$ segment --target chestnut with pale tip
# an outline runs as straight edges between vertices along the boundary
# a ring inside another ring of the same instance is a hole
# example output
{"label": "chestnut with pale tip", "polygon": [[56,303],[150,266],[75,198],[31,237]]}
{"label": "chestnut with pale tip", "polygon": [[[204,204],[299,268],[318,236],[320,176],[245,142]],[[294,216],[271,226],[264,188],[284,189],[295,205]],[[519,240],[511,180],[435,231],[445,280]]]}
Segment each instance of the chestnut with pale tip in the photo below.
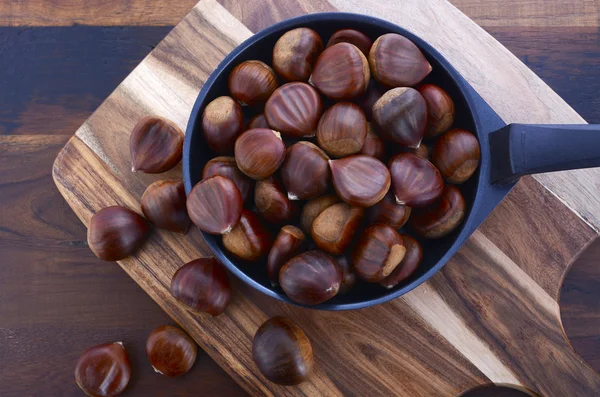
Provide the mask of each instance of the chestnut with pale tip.
{"label": "chestnut with pale tip", "polygon": [[258,180],[266,178],[274,174],[284,162],[286,152],[286,148],[278,131],[268,129],[258,128],[249,130],[241,134],[236,141],[234,150],[236,163],[238,167],[243,173],[252,178]]}
{"label": "chestnut with pale tip", "polygon": [[318,146],[306,141],[300,141],[288,148],[285,161],[280,172],[281,178],[291,200],[306,200],[315,198],[325,193],[329,186],[331,178],[331,173],[328,161],[329,157]]}
{"label": "chestnut with pale tip", "polygon": [[384,161],[386,157],[386,146],[382,139],[375,132],[372,123],[367,123],[367,132],[366,136],[365,141],[359,153],[365,155],[373,157],[381,161]]}
{"label": "chestnut with pale tip", "polygon": [[364,217],[364,209],[360,207],[352,206],[345,203],[339,203],[331,206],[321,212],[312,223],[311,231],[311,235],[317,247],[328,253],[335,255],[341,255],[350,244]]}
{"label": "chestnut with pale tip", "polygon": [[385,224],[395,229],[398,229],[405,225],[409,218],[411,213],[411,208],[402,204],[398,204],[394,195],[390,190],[379,203],[367,209],[366,217],[369,224],[374,224],[378,223]]}
{"label": "chestnut with pale tip", "polygon": [[155,372],[170,377],[178,377],[188,372],[195,363],[197,355],[197,345],[187,334],[178,328],[168,325],[164,325],[153,330],[149,336],[146,345],[146,353],[149,361]]}
{"label": "chestnut with pale tip", "polygon": [[363,53],[365,57],[368,57],[373,41],[367,36],[363,33],[357,30],[351,29],[340,29],[335,32],[330,38],[327,43],[327,48],[339,43],[344,42],[349,43],[354,45]]}
{"label": "chestnut with pale tip", "polygon": [[365,229],[362,234],[352,254],[352,263],[355,270],[359,277],[368,282],[379,282],[388,277],[404,258],[406,251],[402,236],[396,230],[389,226],[381,224],[375,224]]}
{"label": "chestnut with pale tip", "polygon": [[256,182],[254,202],[257,210],[263,217],[268,222],[275,224],[280,224],[285,223],[293,219],[299,212],[299,207],[297,202],[289,199],[288,196],[277,179],[272,176]]}
{"label": "chestnut with pale tip", "polygon": [[229,75],[228,84],[231,96],[243,105],[254,106],[264,104],[278,86],[277,76],[271,67],[260,61],[256,60],[250,60],[241,63],[235,67]]}
{"label": "chestnut with pale tip", "polygon": [[277,73],[287,81],[308,81],[313,70],[313,66],[316,60],[323,50],[323,44],[321,38],[318,33],[309,28],[302,27],[291,30],[283,34],[276,42],[273,49],[273,65]]}
{"label": "chestnut with pale tip", "polygon": [[233,153],[234,145],[237,138],[243,131],[244,123],[242,109],[239,103],[229,96],[222,96],[215,99],[208,104],[204,110],[202,116],[202,129],[207,144],[211,150],[219,154],[229,154]]}
{"label": "chestnut with pale tip", "polygon": [[425,238],[434,239],[443,237],[451,233],[460,225],[464,218],[466,210],[466,204],[463,196],[458,188],[452,185],[446,185],[439,199],[433,204],[427,207],[414,210],[408,223],[409,227],[418,235]]}
{"label": "chestnut with pale tip", "polygon": [[341,199],[335,195],[331,194],[327,195],[324,195],[309,201],[303,206],[302,212],[300,218],[300,224],[301,228],[307,235],[311,235],[312,226],[313,222],[318,216],[323,211],[333,205],[341,202]]}
{"label": "chestnut with pale tip", "polygon": [[121,342],[116,342],[95,346],[85,351],[80,357],[77,362],[75,370],[75,376],[76,382],[83,392],[89,396],[98,397],[114,397],[123,393],[129,383],[131,376],[131,366],[124,347]]}
{"label": "chestnut with pale tip", "polygon": [[392,181],[392,189],[396,198],[397,203],[406,205],[412,207],[424,207],[434,202],[441,194],[444,187],[444,183],[441,175],[437,168],[429,161],[411,153],[403,153],[395,156],[390,160],[389,165]]}
{"label": "chestnut with pale tip", "polygon": [[255,185],[255,181],[244,174],[238,168],[234,157],[223,156],[219,156],[208,161],[204,167],[202,173],[202,179],[208,179],[214,176],[221,176],[230,179],[238,188],[244,202],[247,202],[250,197],[252,197],[253,189]]}
{"label": "chestnut with pale tip", "polygon": [[294,138],[311,137],[315,135],[317,125],[322,114],[322,100],[315,88],[308,84],[300,82],[293,82],[282,85],[274,92],[266,103],[264,112],[267,123],[270,127],[280,132],[284,135]]}
{"label": "chestnut with pale tip", "polygon": [[384,287],[390,289],[407,279],[416,271],[423,257],[423,251],[419,242],[409,235],[403,233],[402,236],[406,252],[403,259],[389,275],[379,283]]}
{"label": "chestnut with pale tip", "polygon": [[141,119],[135,126],[130,136],[130,154],[132,166],[132,172],[140,171],[153,174],[166,172],[174,167],[178,164],[182,157],[182,153],[184,136],[180,128],[172,122],[166,119],[159,117],[149,116]]}
{"label": "chestnut with pale tip", "polygon": [[267,273],[269,278],[274,285],[278,284],[280,270],[286,262],[306,249],[307,243],[306,236],[298,227],[291,225],[286,225],[281,228],[269,253],[267,261]]}
{"label": "chestnut with pale tip", "polygon": [[443,134],[436,142],[433,148],[432,155],[432,162],[438,169],[447,182],[454,184],[461,184],[467,181],[475,172],[479,165],[481,154],[479,144],[477,139],[473,134],[468,131],[460,129],[453,129]]}
{"label": "chestnut with pale tip", "polygon": [[267,255],[273,243],[273,238],[270,231],[264,225],[258,215],[249,210],[244,210],[237,226],[229,233],[224,235],[222,239],[223,246],[232,254],[241,259],[249,261],[255,261]]}
{"label": "chestnut with pale tip", "polygon": [[336,157],[343,157],[360,152],[365,142],[368,127],[366,117],[358,105],[348,102],[340,102],[335,104],[324,113],[319,122],[316,136],[318,144],[321,148],[331,156]]}
{"label": "chestnut with pale tip", "polygon": [[423,84],[418,90],[424,98],[427,104],[428,114],[428,119],[426,132],[425,136],[429,138],[435,137],[449,129],[453,125],[455,117],[455,105],[448,93],[438,86],[431,84]]}
{"label": "chestnut with pale tip", "polygon": [[380,201],[389,190],[391,182],[390,173],[385,165],[380,161],[372,157],[364,155],[354,155],[347,157],[329,161],[332,175],[333,184],[338,196],[347,203],[354,206],[367,207],[371,207]]}
{"label": "chestnut with pale tip", "polygon": [[153,224],[158,228],[180,233],[185,234],[191,225],[192,222],[187,212],[185,188],[182,180],[160,180],[151,184],[144,192],[141,199],[141,206],[144,216]]}

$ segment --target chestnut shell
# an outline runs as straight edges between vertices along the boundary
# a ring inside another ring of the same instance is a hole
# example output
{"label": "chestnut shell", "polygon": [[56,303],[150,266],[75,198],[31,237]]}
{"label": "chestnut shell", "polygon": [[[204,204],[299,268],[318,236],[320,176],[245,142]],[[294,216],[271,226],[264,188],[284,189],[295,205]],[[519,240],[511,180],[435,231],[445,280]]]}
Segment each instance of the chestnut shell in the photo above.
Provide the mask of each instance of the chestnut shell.
{"label": "chestnut shell", "polygon": [[78,385],[87,395],[95,397],[111,397],[119,395],[124,391],[128,384],[131,377],[131,366],[125,350],[121,342],[116,342],[95,346],[85,351],[80,357],[76,365],[75,372],[75,378]]}
{"label": "chestnut shell", "polygon": [[449,234],[457,228],[464,218],[466,210],[466,203],[459,189],[452,185],[446,185],[439,199],[433,204],[427,207],[414,210],[408,223],[411,229],[421,236],[427,238],[434,239],[443,237]]}
{"label": "chestnut shell", "polygon": [[146,354],[154,370],[163,375],[170,377],[175,377],[180,376],[188,372],[195,363],[197,354],[197,345],[187,334],[178,328],[168,325],[164,325],[153,330],[149,336],[146,345]]}

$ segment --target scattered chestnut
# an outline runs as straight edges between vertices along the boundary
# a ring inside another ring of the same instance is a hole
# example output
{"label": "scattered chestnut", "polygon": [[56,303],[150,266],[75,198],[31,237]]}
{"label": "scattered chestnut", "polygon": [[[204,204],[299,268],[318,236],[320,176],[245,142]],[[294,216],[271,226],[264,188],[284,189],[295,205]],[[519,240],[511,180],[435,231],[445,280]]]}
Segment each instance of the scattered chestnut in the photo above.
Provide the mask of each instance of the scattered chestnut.
{"label": "scattered chestnut", "polygon": [[248,124],[248,125],[247,129],[262,128],[270,128],[266,120],[264,113],[260,113],[251,118]]}
{"label": "scattered chestnut", "polygon": [[159,117],[143,117],[135,126],[130,136],[130,153],[133,172],[140,171],[153,174],[167,171],[175,166],[182,159],[182,154],[184,135],[180,128],[172,122],[166,119]]}
{"label": "scattered chestnut", "polygon": [[189,192],[187,203],[187,211],[194,224],[202,230],[211,234],[222,234],[229,233],[239,222],[243,207],[242,198],[239,190],[233,181],[227,178],[218,175],[201,181]]}
{"label": "scattered chestnut", "polygon": [[259,128],[249,130],[240,135],[235,144],[235,158],[238,168],[246,175],[254,179],[263,179],[268,177],[275,173],[284,161],[286,148],[278,132],[268,129]]}
{"label": "scattered chestnut", "polygon": [[328,162],[329,158],[320,148],[309,142],[305,141],[300,141],[288,148],[285,161],[280,172],[283,183],[288,193],[289,198],[293,200],[303,200],[315,198],[325,193],[329,185],[331,173]]}
{"label": "scattered chestnut", "polygon": [[412,88],[400,87],[388,91],[373,105],[373,119],[380,133],[385,137],[401,145],[415,148],[419,147],[425,133],[427,118],[427,108],[425,100],[418,91]]}
{"label": "scattered chestnut", "polygon": [[285,263],[293,257],[304,251],[307,243],[305,234],[297,226],[287,225],[282,227],[272,246],[267,259],[267,270],[268,276],[273,284],[277,284],[278,282],[280,270]]}
{"label": "scattered chestnut", "polygon": [[255,204],[258,211],[263,217],[267,221],[271,223],[280,224],[290,221],[300,211],[297,202],[290,200],[279,182],[272,176],[256,182],[255,195]]}
{"label": "scattered chestnut", "polygon": [[323,43],[318,33],[311,29],[303,27],[291,30],[283,34],[277,41],[273,49],[273,65],[277,73],[286,80],[291,81],[308,81],[313,69],[315,61],[323,49]]}
{"label": "scattered chestnut", "polygon": [[390,188],[390,173],[384,164],[380,161],[372,157],[363,155],[354,155],[329,162],[332,174],[333,185],[338,195],[342,200],[351,205],[365,207],[373,206],[383,198]]}
{"label": "scattered chestnut", "polygon": [[361,154],[373,157],[381,161],[385,160],[386,154],[386,148],[385,144],[374,131],[372,123],[367,123],[367,132],[366,136],[365,141],[360,151],[360,155]]}
{"label": "scattered chestnut", "polygon": [[367,133],[367,121],[365,115],[358,105],[348,102],[339,102],[334,105],[324,113],[319,122],[316,135],[317,141],[320,147],[331,156],[338,157],[342,157],[357,153],[360,151],[364,144]]}
{"label": "scattered chestnut", "polygon": [[305,305],[315,305],[326,301],[332,298],[337,294],[341,284],[342,274],[340,267],[334,259],[328,255],[320,251],[308,251],[292,258],[281,268],[279,276],[279,282],[282,289],[291,300],[297,303]]}
{"label": "scattered chestnut", "polygon": [[255,184],[254,180],[250,178],[240,171],[235,161],[235,157],[219,156],[208,161],[204,167],[202,174],[202,179],[207,179],[216,176],[221,176],[229,179],[237,185],[243,200],[245,203],[252,195],[253,189]]}
{"label": "scattered chestnut", "polygon": [[195,342],[184,332],[178,328],[167,325],[163,325],[153,330],[149,336],[146,345],[146,353],[149,361],[155,372],[170,377],[175,377],[180,376],[188,372],[195,363],[197,355],[197,347]]}
{"label": "scattered chestnut", "polygon": [[383,95],[388,90],[379,83],[373,79],[371,79],[367,88],[365,94],[356,99],[356,103],[360,106],[368,120],[370,121],[374,118],[372,113],[374,105]]}
{"label": "scattered chestnut", "polygon": [[375,79],[385,85],[392,87],[400,87],[413,86],[419,83],[431,72],[432,68],[430,64],[416,45],[411,41],[403,36],[393,33],[389,33],[379,37],[373,44],[368,57],[371,70]]}
{"label": "scattered chestnut", "polygon": [[421,245],[412,237],[408,235],[400,235],[402,236],[406,252],[403,259],[389,275],[380,282],[381,285],[389,289],[394,287],[412,275],[416,270],[422,259],[423,253]]}
{"label": "scattered chestnut", "polygon": [[443,134],[436,142],[433,148],[432,155],[432,162],[438,169],[447,182],[455,184],[461,184],[468,180],[474,173],[479,165],[480,157],[481,156],[479,144],[476,137],[471,133],[465,130],[459,129],[453,129]]}
{"label": "scattered chestnut", "polygon": [[459,189],[452,185],[446,185],[438,201],[428,207],[414,210],[408,224],[417,234],[423,237],[433,239],[445,236],[452,232],[462,221],[464,217],[466,209],[465,201]]}
{"label": "scattered chestnut", "polygon": [[239,103],[232,98],[227,96],[221,96],[210,102],[206,107],[202,115],[202,127],[204,136],[207,144],[212,151],[221,154],[232,154],[235,142],[238,136],[242,133],[244,124],[242,109]]}
{"label": "scattered chestnut", "polygon": [[441,87],[431,84],[423,84],[418,90],[424,98],[427,104],[428,114],[428,119],[425,137],[434,137],[448,130],[453,125],[455,117],[455,107],[452,99]]}
{"label": "scattered chestnut", "polygon": [[370,73],[368,61],[361,51],[355,46],[349,43],[343,42],[334,45],[324,50],[315,63],[313,72],[311,78],[311,83],[322,93],[328,97],[335,100],[346,100],[355,98],[365,93],[370,79]]}
{"label": "scattered chestnut", "polygon": [[354,45],[363,53],[365,57],[368,57],[373,41],[367,36],[363,33],[359,31],[352,29],[340,29],[332,35],[327,43],[327,48],[339,43],[344,42],[349,43]]}
{"label": "scattered chestnut", "polygon": [[356,273],[351,265],[349,260],[345,254],[336,258],[336,260],[342,272],[342,279],[338,295],[342,295],[348,293],[355,285],[357,280]]}
{"label": "scattered chestnut", "polygon": [[367,219],[370,224],[378,223],[388,225],[394,229],[398,229],[406,224],[411,214],[411,208],[402,204],[397,203],[394,195],[390,190],[384,197],[384,198],[372,207],[368,208],[366,214]]}
{"label": "scattered chestnut", "polygon": [[411,207],[423,207],[432,203],[439,197],[442,192],[444,185],[442,177],[437,168],[429,161],[411,153],[402,153],[395,156],[390,160],[389,165],[392,181],[392,189],[396,197],[397,203],[407,205]]}
{"label": "scattered chestnut", "polygon": [[237,100],[243,105],[255,106],[265,103],[273,92],[278,86],[277,76],[271,67],[260,61],[256,60],[250,60],[241,63],[234,68],[229,76],[228,83],[231,96]]}
{"label": "scattered chestnut", "polygon": [[234,255],[243,260],[253,261],[258,259],[267,255],[272,245],[273,239],[270,233],[263,224],[258,216],[253,212],[248,210],[244,210],[237,226],[229,233],[224,235],[222,241],[224,247]]}
{"label": "scattered chestnut", "polygon": [[217,316],[223,313],[230,301],[232,292],[228,275],[223,266],[217,259],[210,257],[208,258],[200,258],[187,263],[177,270],[172,278],[170,287],[172,296],[187,307],[191,311],[195,313],[207,313],[213,316]]}
{"label": "scattered chestnut", "polygon": [[355,233],[358,229],[364,216],[364,209],[360,207],[353,207],[345,203],[339,203],[331,206],[321,212],[312,223],[311,235],[317,247],[328,253],[335,255],[341,255],[350,244]]}
{"label": "scattered chestnut", "polygon": [[359,277],[369,282],[379,282],[391,274],[392,272],[404,258],[406,251],[403,240],[396,230],[389,226],[381,224],[375,224],[365,229],[360,238],[352,255],[352,262],[355,270]]}
{"label": "scattered chestnut", "polygon": [[180,233],[185,234],[191,225],[191,220],[187,213],[186,202],[186,197],[183,180],[160,180],[151,184],[145,191],[142,196],[141,203],[141,208],[145,217],[158,228]]}
{"label": "scattered chestnut", "polygon": [[313,365],[313,353],[310,341],[303,331],[290,318],[280,317],[273,317],[259,327],[254,337],[252,347],[252,357],[261,373],[270,381],[278,384],[290,386],[300,384],[310,376]]}
{"label": "scattered chestnut", "polygon": [[322,113],[322,101],[320,96],[316,90],[309,84],[298,82],[294,82],[285,84],[278,88],[270,97],[265,106],[265,118],[269,126],[285,135],[295,138],[308,137],[314,136],[316,131],[317,125]]}
{"label": "scattered chestnut", "polygon": [[85,351],[78,360],[75,370],[75,376],[76,382],[83,392],[89,396],[98,397],[113,397],[119,395],[124,391],[128,384],[131,376],[131,366],[125,350],[121,342],[112,343],[95,346]]}
{"label": "scattered chestnut", "polygon": [[341,200],[335,195],[325,195],[311,200],[305,204],[302,210],[300,221],[300,225],[302,229],[306,234],[310,235],[311,233],[313,221],[317,218],[320,213],[331,206],[340,202]]}
{"label": "scattered chestnut", "polygon": [[143,244],[146,240],[150,231],[150,227],[147,221],[142,217],[129,209],[118,206],[111,206],[100,210],[92,216],[89,225],[87,235],[87,241],[90,248],[97,257],[106,261],[117,261],[125,258],[135,253]]}

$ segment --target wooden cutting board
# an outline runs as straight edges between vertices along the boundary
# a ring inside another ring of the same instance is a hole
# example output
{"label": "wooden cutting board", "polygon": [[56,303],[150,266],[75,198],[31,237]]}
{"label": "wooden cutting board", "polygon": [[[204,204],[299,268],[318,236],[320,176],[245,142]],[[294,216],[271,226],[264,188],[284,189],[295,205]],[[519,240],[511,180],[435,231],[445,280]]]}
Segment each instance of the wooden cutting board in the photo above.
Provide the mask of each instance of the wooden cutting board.
{"label": "wooden cutting board", "polygon": [[[597,169],[524,178],[444,269],[422,286],[400,298],[380,306],[351,312],[321,312],[289,306],[261,295],[239,284],[228,312],[217,318],[200,318],[184,310],[170,295],[168,287],[174,271],[188,260],[211,255],[197,230],[184,237],[158,230],[136,256],[119,262],[120,266],[240,384],[252,395],[293,396],[455,396],[480,384],[501,383],[517,385],[546,396],[600,396],[600,376],[587,366],[570,347],[563,333],[557,300],[563,274],[575,257],[596,238],[600,217],[600,187],[591,182],[600,180]],[[93,214],[103,207],[118,204],[140,211],[139,202],[144,189],[155,179],[181,176],[181,168],[157,176],[130,173],[129,131],[143,115],[158,115],[174,120],[184,131],[190,112],[201,86],[225,55],[253,33],[241,21],[260,19],[263,26],[304,13],[337,10],[368,14],[387,19],[414,32],[437,48],[506,122],[581,123],[585,121],[533,73],[487,33],[445,0],[415,0],[393,1],[369,0],[223,0],[202,0],[103,103],[70,140],[55,161],[53,175],[58,188],[86,226]],[[310,380],[297,387],[280,387],[269,382],[259,374],[251,359],[251,340],[259,325],[274,314],[290,316],[304,329],[312,341],[316,357],[316,371]]]}

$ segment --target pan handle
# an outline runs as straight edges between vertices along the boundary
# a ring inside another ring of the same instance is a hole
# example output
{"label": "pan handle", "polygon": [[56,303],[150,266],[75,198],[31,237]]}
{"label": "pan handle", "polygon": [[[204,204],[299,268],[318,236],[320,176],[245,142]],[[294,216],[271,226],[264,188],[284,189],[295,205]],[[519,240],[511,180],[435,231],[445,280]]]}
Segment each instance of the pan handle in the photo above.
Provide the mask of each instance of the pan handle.
{"label": "pan handle", "polygon": [[490,134],[491,166],[491,182],[497,184],[512,183],[522,176],[532,174],[584,168],[600,167],[600,125],[539,125],[511,124]]}

